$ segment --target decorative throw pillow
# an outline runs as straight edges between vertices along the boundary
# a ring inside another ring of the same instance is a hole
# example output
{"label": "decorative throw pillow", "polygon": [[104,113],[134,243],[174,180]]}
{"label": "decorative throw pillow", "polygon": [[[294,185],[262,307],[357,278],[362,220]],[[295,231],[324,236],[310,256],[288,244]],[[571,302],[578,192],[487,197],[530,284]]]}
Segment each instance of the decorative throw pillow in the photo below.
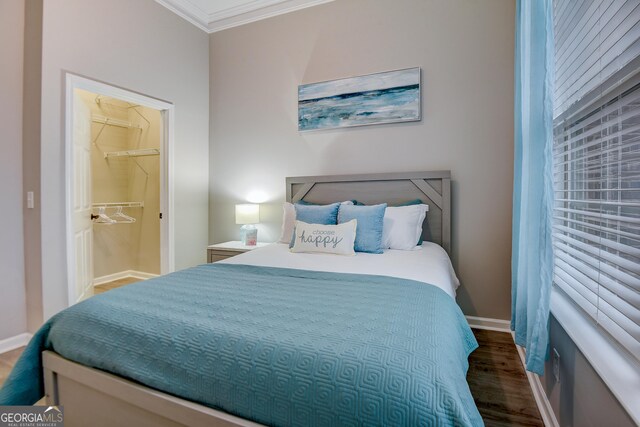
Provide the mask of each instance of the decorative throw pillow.
{"label": "decorative throw pillow", "polygon": [[[284,243],[289,243],[291,242],[295,226],[296,216],[296,212],[295,205],[317,206],[332,206],[330,205],[318,205],[301,200],[293,204],[288,202],[284,202],[283,207],[283,222],[279,242]],[[345,201],[341,204],[353,204],[353,201]]]}
{"label": "decorative throw pillow", "polygon": [[313,253],[329,253],[341,255],[355,255],[354,244],[356,238],[357,220],[353,220],[342,224],[336,225],[310,224],[299,220],[295,221],[295,234],[290,251],[296,253],[304,252]]}
{"label": "decorative throw pillow", "polygon": [[328,225],[333,225],[337,224],[337,219],[340,202],[327,205],[307,205],[295,204],[296,216],[296,220],[308,223]]}
{"label": "decorative throw pillow", "polygon": [[415,249],[422,233],[422,225],[429,207],[424,204],[411,205],[398,207],[387,207],[384,217],[383,236],[383,247],[388,249],[409,250]]}
{"label": "decorative throw pillow", "polygon": [[338,217],[338,223],[341,224],[356,219],[357,221],[357,230],[355,244],[355,251],[379,254],[383,253],[382,239],[383,235],[384,215],[388,204],[383,204],[367,206],[344,205],[340,206]]}

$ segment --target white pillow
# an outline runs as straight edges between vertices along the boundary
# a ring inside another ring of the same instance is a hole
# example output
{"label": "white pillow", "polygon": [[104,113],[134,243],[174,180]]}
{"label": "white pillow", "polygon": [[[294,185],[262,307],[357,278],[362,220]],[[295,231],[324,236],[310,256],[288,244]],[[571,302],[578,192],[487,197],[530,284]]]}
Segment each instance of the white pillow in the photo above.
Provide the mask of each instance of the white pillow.
{"label": "white pillow", "polygon": [[[280,243],[290,243],[292,238],[293,232],[295,227],[296,215],[295,207],[292,203],[284,202],[283,205],[283,219],[282,223],[281,236],[279,240]],[[354,203],[351,201],[346,201],[341,204],[347,204],[351,205]]]}
{"label": "white pillow", "polygon": [[355,255],[354,246],[357,224],[357,219],[352,220],[338,225],[309,224],[301,221],[295,221],[296,237],[293,245],[289,250],[294,253],[307,252],[312,253],[316,252],[323,253],[329,253],[341,255]]}
{"label": "white pillow", "polygon": [[383,228],[382,246],[389,249],[408,250],[413,250],[417,248],[417,244],[422,233],[422,226],[428,210],[428,205],[423,204],[397,207],[387,207],[384,217]]}
{"label": "white pillow", "polygon": [[279,240],[280,243],[290,243],[295,225],[296,217],[296,213],[294,205],[288,202],[283,202],[283,219],[281,236]]}

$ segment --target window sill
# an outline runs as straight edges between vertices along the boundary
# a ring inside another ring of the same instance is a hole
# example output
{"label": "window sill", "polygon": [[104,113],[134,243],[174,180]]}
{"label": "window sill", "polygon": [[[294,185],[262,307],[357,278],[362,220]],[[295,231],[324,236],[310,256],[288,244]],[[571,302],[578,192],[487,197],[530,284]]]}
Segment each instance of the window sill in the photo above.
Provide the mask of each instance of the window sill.
{"label": "window sill", "polygon": [[640,425],[640,374],[640,363],[619,346],[594,324],[585,314],[580,311],[568,297],[554,287],[551,294],[551,312],[611,391],[628,413],[633,420]]}

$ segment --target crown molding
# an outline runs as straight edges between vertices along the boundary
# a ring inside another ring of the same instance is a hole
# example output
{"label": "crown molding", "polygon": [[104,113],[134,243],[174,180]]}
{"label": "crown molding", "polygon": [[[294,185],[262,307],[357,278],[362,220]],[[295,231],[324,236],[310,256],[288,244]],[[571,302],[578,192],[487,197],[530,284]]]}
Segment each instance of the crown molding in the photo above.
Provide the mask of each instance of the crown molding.
{"label": "crown molding", "polygon": [[158,3],[208,33],[212,33],[283,14],[329,2],[334,0],[253,0],[236,6],[211,13],[208,13],[187,0],[154,0]]}
{"label": "crown molding", "polygon": [[208,26],[210,34],[211,33],[242,25],[295,11],[329,2],[334,0],[256,0],[241,6],[224,10],[211,15]]}
{"label": "crown molding", "polygon": [[187,0],[154,0],[158,3],[184,19],[206,32],[210,32],[208,29],[208,22],[207,20],[208,14]]}
{"label": "crown molding", "polygon": [[230,18],[247,13],[268,7],[276,5],[284,2],[281,0],[252,0],[238,5],[212,13],[208,15],[208,22],[212,22]]}

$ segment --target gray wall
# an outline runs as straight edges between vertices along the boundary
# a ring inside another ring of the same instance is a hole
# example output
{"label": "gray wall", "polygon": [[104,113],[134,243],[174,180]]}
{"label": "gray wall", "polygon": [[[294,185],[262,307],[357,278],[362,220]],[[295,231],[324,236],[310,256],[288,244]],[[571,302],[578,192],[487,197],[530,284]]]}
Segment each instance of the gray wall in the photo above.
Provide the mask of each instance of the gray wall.
{"label": "gray wall", "polygon": [[41,167],[42,231],[42,296],[45,319],[66,306],[67,295],[65,251],[64,142],[64,74],[68,71],[175,103],[174,181],[175,185],[175,264],[178,269],[205,262],[208,226],[208,144],[209,101],[208,35],[152,0],[66,0],[44,2],[43,18],[41,163],[31,166]]}
{"label": "gray wall", "polygon": [[560,426],[601,427],[601,426],[632,427],[636,425],[605,384],[556,319],[552,315],[550,329],[550,349],[557,349],[560,356],[560,383],[554,380],[551,358],[545,365],[545,374],[541,380]]}
{"label": "gray wall", "polygon": [[[349,173],[367,173],[451,169],[453,178],[453,256],[462,285],[457,298],[465,314],[502,319],[510,318],[511,205],[513,170],[513,86],[515,1],[503,0],[467,1],[383,0],[341,0],[212,34],[210,46],[211,91],[210,156],[210,244],[238,238],[239,226],[234,225],[234,204],[245,200],[249,193],[260,189],[269,199],[262,208],[259,241],[275,241],[279,235],[285,176]],[[423,120],[416,123],[383,125],[300,134],[297,130],[297,85],[307,83],[415,66],[422,67],[423,91]]]}
{"label": "gray wall", "polygon": [[21,0],[25,5],[24,62],[22,144],[23,154],[22,165],[23,193],[27,191],[33,191],[35,209],[24,209],[24,245],[25,287],[27,302],[27,329],[33,333],[43,323],[42,277],[41,202],[40,197],[41,181],[40,164],[41,152],[40,148],[42,65],[42,22],[43,0]]}
{"label": "gray wall", "polygon": [[14,336],[26,331],[26,314],[23,251],[23,207],[22,184],[22,103],[23,65],[24,2],[12,0],[0,0],[0,59],[2,63],[0,70],[0,136],[2,151],[0,158],[0,205],[2,213],[2,231],[0,235],[0,277],[2,281],[0,285],[0,340]]}

